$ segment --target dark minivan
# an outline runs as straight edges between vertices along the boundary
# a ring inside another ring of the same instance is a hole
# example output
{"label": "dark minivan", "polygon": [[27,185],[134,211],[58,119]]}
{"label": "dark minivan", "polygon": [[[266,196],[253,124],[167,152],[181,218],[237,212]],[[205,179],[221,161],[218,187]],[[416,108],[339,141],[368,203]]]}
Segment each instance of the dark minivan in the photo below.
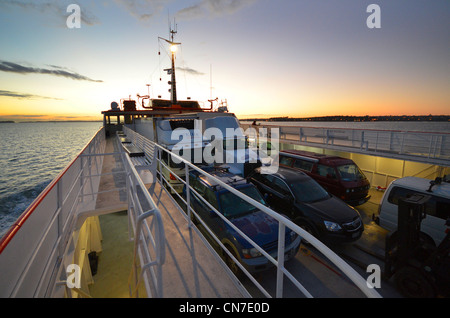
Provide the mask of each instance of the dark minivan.
{"label": "dark minivan", "polygon": [[271,174],[264,174],[260,173],[260,169],[256,169],[254,174],[248,178],[264,195],[268,203],[273,209],[279,213],[287,216],[304,229],[325,243],[351,242],[360,238],[364,229],[364,226],[360,215],[358,211],[338,198],[330,194],[315,181],[304,173],[290,169],[280,167],[277,173]]}
{"label": "dark minivan", "polygon": [[279,153],[279,162],[280,166],[291,168],[304,172],[318,182],[324,189],[333,194],[347,203],[354,206],[360,205],[368,201],[372,197],[368,194],[370,186],[370,183],[364,174],[352,160],[336,156],[327,155],[304,151],[294,150],[284,150]]}

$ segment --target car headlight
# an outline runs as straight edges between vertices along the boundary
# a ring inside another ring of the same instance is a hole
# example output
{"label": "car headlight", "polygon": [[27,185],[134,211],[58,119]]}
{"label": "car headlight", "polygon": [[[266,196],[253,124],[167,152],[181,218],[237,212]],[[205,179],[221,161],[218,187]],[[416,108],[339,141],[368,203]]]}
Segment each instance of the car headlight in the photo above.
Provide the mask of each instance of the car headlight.
{"label": "car headlight", "polygon": [[326,221],[324,221],[325,226],[328,231],[330,231],[334,232],[342,230],[341,226],[338,224],[334,222]]}
{"label": "car headlight", "polygon": [[244,258],[248,259],[258,257],[262,255],[256,248],[253,248],[249,249],[244,249],[242,250]]}

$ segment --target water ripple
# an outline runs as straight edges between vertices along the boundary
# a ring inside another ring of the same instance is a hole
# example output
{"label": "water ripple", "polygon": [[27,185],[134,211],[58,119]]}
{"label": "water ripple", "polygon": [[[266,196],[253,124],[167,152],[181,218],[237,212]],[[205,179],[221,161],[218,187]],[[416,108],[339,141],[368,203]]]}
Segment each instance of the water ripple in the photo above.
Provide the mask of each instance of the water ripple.
{"label": "water ripple", "polygon": [[101,126],[99,122],[90,123],[70,122],[62,123],[30,123],[0,124],[0,237],[8,230],[11,225],[56,176],[64,169],[83,148]]}

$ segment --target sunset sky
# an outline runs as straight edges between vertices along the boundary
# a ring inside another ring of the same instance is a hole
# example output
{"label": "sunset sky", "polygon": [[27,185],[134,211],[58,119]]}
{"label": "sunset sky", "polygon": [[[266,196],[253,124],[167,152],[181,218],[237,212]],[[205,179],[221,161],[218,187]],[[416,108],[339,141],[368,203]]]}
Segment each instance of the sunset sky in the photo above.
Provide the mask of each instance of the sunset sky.
{"label": "sunset sky", "polygon": [[[285,116],[300,117],[339,115],[450,115],[450,1],[444,0],[179,0],[68,0],[0,0],[0,120],[100,119],[100,112],[109,109],[111,102],[147,94],[147,83],[153,97],[169,98],[168,87],[169,76],[162,70],[170,66],[169,49],[158,37],[169,38],[169,18],[176,21],[179,30],[175,40],[182,43],[177,55],[178,98],[183,100],[188,96],[203,102],[210,98],[227,99],[229,110],[240,118]],[[77,3],[81,9],[81,28],[67,28],[67,6]],[[379,4],[381,28],[369,28],[366,21],[372,13],[366,11],[370,4]]]}

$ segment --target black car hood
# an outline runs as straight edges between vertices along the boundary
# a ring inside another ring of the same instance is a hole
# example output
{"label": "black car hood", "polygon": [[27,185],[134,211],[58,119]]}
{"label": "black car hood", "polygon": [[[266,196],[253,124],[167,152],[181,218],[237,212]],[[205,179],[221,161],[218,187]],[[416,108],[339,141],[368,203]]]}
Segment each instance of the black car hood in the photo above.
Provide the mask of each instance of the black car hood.
{"label": "black car hood", "polygon": [[310,203],[301,203],[299,204],[310,208],[315,214],[319,215],[325,219],[331,221],[337,222],[339,223],[352,221],[355,217],[361,215],[355,209],[351,207],[341,200],[336,197],[331,195],[329,199],[319,201]]}

